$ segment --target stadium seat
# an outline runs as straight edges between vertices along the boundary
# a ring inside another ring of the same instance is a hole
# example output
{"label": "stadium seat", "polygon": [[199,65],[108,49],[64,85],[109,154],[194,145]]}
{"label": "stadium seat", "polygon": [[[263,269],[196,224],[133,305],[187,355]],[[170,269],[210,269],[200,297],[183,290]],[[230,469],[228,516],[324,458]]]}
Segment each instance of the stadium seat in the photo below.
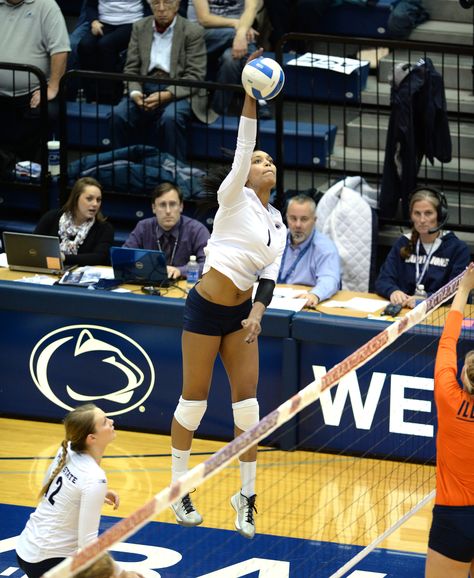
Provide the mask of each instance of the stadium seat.
{"label": "stadium seat", "polygon": [[110,142],[110,135],[109,120],[111,115],[112,109],[111,105],[79,102],[67,102],[67,139],[69,148],[84,149],[94,149],[109,148]]}
{"label": "stadium seat", "polygon": [[[337,130],[337,125],[315,124],[306,122],[284,121],[285,164],[296,166],[326,166],[327,158],[332,151]],[[107,105],[102,105],[79,103],[68,103],[68,147],[73,148],[103,148],[109,146],[109,122],[111,107]],[[238,124],[238,117],[221,117],[209,125],[198,122],[192,123],[190,138],[190,153],[193,158],[228,160],[224,149],[234,150]],[[276,155],[276,143],[275,136],[276,128],[274,120],[260,121],[259,128],[260,146],[272,155]]]}
{"label": "stadium seat", "polygon": [[[333,148],[337,129],[336,125],[319,124],[306,122],[284,121],[283,133],[285,165],[294,166],[317,167],[323,167],[327,165],[327,159]],[[193,123],[190,137],[193,157],[229,161],[228,150],[233,151],[235,147],[238,122],[238,117],[221,117],[211,124]],[[273,156],[276,156],[275,120],[267,120],[259,122],[259,139],[258,146]]]}
{"label": "stadium seat", "polygon": [[361,6],[345,3],[329,8],[322,19],[313,23],[313,29],[314,33],[330,34],[355,37],[383,38],[387,37],[387,26],[389,17],[393,6],[399,0],[379,0],[375,3],[372,3]]}

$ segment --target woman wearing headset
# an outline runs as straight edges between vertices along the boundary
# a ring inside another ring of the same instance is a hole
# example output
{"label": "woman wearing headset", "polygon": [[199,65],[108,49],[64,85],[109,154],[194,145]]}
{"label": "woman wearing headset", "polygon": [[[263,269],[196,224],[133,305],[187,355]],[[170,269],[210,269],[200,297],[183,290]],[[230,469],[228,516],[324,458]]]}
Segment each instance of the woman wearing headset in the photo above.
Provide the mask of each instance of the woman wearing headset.
{"label": "woman wearing headset", "polygon": [[415,293],[421,293],[422,288],[429,295],[438,290],[450,280],[462,272],[469,263],[470,255],[467,245],[452,232],[442,230],[448,218],[446,200],[442,192],[429,188],[419,188],[411,195],[409,207],[410,217],[413,225],[410,233],[402,235],[391,249],[382,267],[375,283],[375,289],[378,294],[390,300],[392,304],[413,308],[415,304]]}

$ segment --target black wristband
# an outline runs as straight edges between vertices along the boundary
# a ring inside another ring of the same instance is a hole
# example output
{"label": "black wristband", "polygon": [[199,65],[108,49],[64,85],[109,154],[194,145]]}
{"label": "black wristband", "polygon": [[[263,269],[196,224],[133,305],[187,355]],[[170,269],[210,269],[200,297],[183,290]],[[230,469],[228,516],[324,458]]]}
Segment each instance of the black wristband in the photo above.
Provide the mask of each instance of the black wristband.
{"label": "black wristband", "polygon": [[268,306],[272,299],[275,286],[275,281],[268,279],[260,279],[255,295],[254,302],[260,302],[266,307]]}

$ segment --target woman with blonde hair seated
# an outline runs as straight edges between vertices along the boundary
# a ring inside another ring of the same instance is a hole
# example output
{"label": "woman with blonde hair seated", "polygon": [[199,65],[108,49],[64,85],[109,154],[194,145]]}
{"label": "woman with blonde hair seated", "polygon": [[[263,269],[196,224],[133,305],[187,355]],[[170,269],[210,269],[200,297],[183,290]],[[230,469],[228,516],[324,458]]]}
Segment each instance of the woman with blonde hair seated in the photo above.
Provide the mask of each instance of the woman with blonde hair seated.
{"label": "woman with blonde hair seated", "polygon": [[402,235],[393,246],[386,259],[375,282],[375,289],[378,294],[390,300],[391,303],[405,307],[414,307],[416,294],[421,295],[423,291],[429,295],[435,292],[463,271],[469,262],[470,256],[468,246],[451,231],[444,230],[448,216],[446,199],[443,193],[432,188],[422,187],[413,192],[410,199],[409,210],[412,227],[410,233]]}

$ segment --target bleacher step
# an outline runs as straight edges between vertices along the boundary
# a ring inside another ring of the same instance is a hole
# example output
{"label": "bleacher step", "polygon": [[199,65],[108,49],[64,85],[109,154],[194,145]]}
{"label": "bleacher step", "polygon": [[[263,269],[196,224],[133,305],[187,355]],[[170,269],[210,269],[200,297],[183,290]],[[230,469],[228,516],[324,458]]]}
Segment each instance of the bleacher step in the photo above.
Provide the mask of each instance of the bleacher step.
{"label": "bleacher step", "polygon": [[[382,174],[383,170],[384,155],[384,151],[375,149],[352,147],[343,147],[336,145],[330,159],[330,166],[335,169],[344,169],[347,173],[360,174],[362,170],[363,173]],[[441,163],[435,159],[433,167],[429,162],[423,162],[420,170],[420,174],[429,179],[448,181],[448,180],[457,181],[461,173],[464,183],[474,183],[474,159],[461,158],[453,157],[450,163]]]}
{"label": "bleacher step", "polygon": [[439,21],[468,23],[470,22],[472,27],[473,15],[473,9],[465,9],[461,7],[459,0],[423,0],[423,5],[430,15],[430,19]]}
{"label": "bleacher step", "polygon": [[[383,106],[390,106],[390,92],[391,88],[389,84],[378,82],[376,78],[369,76],[366,90],[362,92],[361,99],[362,103]],[[472,91],[462,90],[458,91],[454,89],[446,88],[445,93],[448,111],[470,114],[474,114],[474,98]]]}
{"label": "bleacher step", "polygon": [[[345,133],[347,146],[354,147],[359,147],[374,149],[385,147],[389,120],[388,116],[378,116],[374,114],[363,114],[363,115],[347,123]],[[474,125],[466,123],[450,123],[450,129],[453,151],[453,156],[458,156],[474,158]]]}
{"label": "bleacher step", "polygon": [[432,42],[436,42],[444,44],[458,44],[471,46],[473,43],[473,23],[456,22],[429,20],[413,30],[409,37],[409,41]]}
{"label": "bleacher step", "polygon": [[474,79],[472,73],[473,58],[468,56],[462,55],[431,53],[424,51],[414,51],[410,52],[402,50],[397,50],[382,58],[379,63],[379,70],[378,77],[380,82],[390,82],[394,68],[397,64],[410,62],[413,65],[421,58],[429,57],[433,63],[434,67],[443,77],[445,88],[466,90],[472,92]]}

